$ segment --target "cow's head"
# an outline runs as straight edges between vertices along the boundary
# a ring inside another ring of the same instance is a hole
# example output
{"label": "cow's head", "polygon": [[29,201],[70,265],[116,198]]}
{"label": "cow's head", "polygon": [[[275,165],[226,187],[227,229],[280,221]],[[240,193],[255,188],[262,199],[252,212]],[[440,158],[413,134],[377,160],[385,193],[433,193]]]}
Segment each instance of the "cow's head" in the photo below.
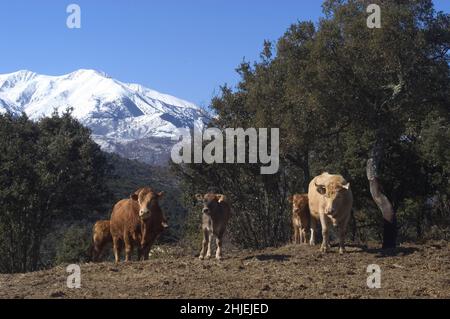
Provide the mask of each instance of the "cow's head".
{"label": "cow's head", "polygon": [[131,195],[131,199],[138,202],[139,206],[139,215],[143,220],[149,217],[152,211],[156,211],[160,212],[161,210],[159,206],[159,200],[163,197],[164,193],[162,192],[157,193],[150,188],[142,188],[137,191]]}
{"label": "cow's head", "polygon": [[207,215],[212,214],[210,213],[216,211],[220,208],[219,203],[225,200],[225,196],[221,194],[209,193],[208,193],[203,195],[201,194],[196,194],[194,198],[198,201],[196,202],[203,204],[202,212]]}
{"label": "cow's head", "polygon": [[325,213],[329,215],[334,215],[337,209],[341,204],[344,194],[349,191],[350,187],[350,183],[341,183],[336,181],[332,181],[326,184],[319,184],[315,183],[315,186],[318,193],[324,196],[325,200],[326,200]]}
{"label": "cow's head", "polygon": [[300,216],[300,212],[306,207],[308,207],[308,199],[307,195],[297,194],[292,195],[294,196],[290,196],[289,195],[288,200],[292,205],[293,213],[299,216]]}

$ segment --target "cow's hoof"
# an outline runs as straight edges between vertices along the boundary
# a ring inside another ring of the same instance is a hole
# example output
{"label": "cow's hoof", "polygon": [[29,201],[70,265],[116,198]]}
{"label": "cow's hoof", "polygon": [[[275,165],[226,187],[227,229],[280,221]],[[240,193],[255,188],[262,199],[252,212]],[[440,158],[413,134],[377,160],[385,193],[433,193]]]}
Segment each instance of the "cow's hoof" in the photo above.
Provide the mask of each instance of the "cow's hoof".
{"label": "cow's hoof", "polygon": [[221,261],[222,259],[222,257],[220,256],[216,256],[216,260]]}
{"label": "cow's hoof", "polygon": [[342,255],[346,252],[344,248],[340,248],[339,250],[339,254]]}
{"label": "cow's hoof", "polygon": [[199,258],[199,260],[203,260],[205,258],[201,255],[197,258]]}
{"label": "cow's hoof", "polygon": [[330,248],[327,246],[321,246],[320,251],[325,253],[329,252]]}
{"label": "cow's hoof", "polygon": [[210,259],[211,257],[211,255],[207,255],[206,254],[205,259]]}

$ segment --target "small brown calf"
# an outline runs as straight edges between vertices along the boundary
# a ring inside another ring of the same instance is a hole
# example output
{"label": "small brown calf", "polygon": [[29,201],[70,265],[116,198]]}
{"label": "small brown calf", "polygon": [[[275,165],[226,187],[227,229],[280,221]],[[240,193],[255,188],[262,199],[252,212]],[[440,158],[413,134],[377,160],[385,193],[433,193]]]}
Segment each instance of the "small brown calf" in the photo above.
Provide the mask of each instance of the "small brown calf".
{"label": "small brown calf", "polygon": [[307,229],[310,227],[310,214],[307,194],[295,194],[287,199],[293,206],[292,213],[293,237],[293,244],[300,244],[307,243],[306,234]]}

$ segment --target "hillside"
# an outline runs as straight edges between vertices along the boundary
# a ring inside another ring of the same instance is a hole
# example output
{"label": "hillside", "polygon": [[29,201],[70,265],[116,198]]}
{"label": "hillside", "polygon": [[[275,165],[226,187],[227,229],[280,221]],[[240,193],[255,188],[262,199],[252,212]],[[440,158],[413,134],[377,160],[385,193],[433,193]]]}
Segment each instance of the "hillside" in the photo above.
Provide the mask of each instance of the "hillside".
{"label": "hillside", "polygon": [[[379,250],[373,246],[365,247],[349,247],[349,252],[343,256],[338,255],[335,249],[329,254],[321,254],[316,247],[290,245],[258,251],[225,251],[225,259],[220,262],[213,260],[201,261],[196,258],[194,252],[188,253],[177,247],[162,247],[165,253],[146,262],[133,262],[116,265],[112,263],[86,264],[81,265],[81,289],[66,289],[67,274],[64,265],[48,270],[33,273],[9,275],[0,275],[0,298],[406,298],[450,298],[450,244],[443,241],[423,245],[409,244],[402,245],[395,253],[383,256]],[[366,270],[369,264],[378,264],[381,268],[381,289],[369,289],[366,285],[367,275]]]}

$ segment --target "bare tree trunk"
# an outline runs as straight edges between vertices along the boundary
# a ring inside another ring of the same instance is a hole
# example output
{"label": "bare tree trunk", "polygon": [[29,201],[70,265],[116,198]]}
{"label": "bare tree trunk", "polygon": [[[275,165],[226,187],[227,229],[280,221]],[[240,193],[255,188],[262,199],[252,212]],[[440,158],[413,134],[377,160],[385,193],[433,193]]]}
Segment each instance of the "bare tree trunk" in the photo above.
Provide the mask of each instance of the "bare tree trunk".
{"label": "bare tree trunk", "polygon": [[383,193],[382,188],[378,179],[379,164],[380,158],[380,147],[375,146],[371,156],[367,162],[366,171],[372,197],[374,201],[383,214],[384,225],[383,226],[383,249],[394,248],[396,247],[397,230],[396,213],[391,203],[385,194]]}

